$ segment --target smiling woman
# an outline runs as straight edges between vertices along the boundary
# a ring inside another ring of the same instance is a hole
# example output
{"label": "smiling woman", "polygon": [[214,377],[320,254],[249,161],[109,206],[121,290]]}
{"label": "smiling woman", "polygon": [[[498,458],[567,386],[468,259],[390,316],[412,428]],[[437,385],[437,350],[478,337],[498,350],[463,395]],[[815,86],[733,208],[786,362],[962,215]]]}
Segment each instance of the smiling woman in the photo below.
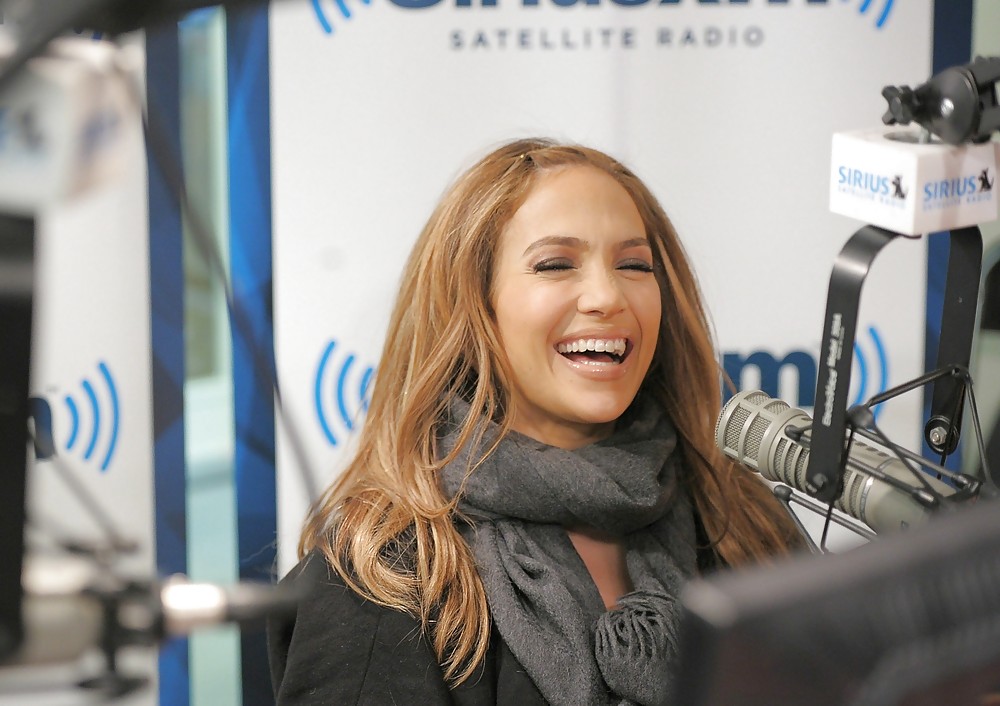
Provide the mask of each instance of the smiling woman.
{"label": "smiling woman", "polygon": [[661,315],[661,297],[653,269],[653,253],[640,215],[628,192],[607,173],[589,166],[566,166],[542,175],[502,232],[492,282],[492,301],[498,332],[513,375],[509,416],[511,428],[539,441],[562,448],[577,448],[610,435],[615,423],[632,402],[650,366],[656,346]]}
{"label": "smiling woman", "polygon": [[720,406],[720,373],[693,273],[672,225],[646,186],[618,161],[594,149],[519,139],[488,154],[461,177],[435,209],[406,266],[357,457],[312,511],[301,541],[302,561],[285,580],[299,584],[306,595],[295,618],[269,625],[273,680],[278,704],[378,703],[539,704],[661,704],[670,698],[677,646],[677,596],[685,581],[709,570],[767,559],[800,544],[795,527],[759,481],[716,451],[713,432]]}

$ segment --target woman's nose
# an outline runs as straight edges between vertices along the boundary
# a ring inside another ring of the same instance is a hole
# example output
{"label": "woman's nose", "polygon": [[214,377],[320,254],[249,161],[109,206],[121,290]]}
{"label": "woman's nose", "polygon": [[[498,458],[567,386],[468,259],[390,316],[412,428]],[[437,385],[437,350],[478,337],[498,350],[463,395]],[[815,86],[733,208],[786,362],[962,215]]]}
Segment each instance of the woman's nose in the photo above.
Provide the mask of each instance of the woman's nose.
{"label": "woman's nose", "polygon": [[602,267],[593,267],[586,271],[581,283],[581,291],[578,300],[578,310],[582,313],[590,313],[601,314],[605,316],[616,313],[625,307],[625,299],[615,270]]}

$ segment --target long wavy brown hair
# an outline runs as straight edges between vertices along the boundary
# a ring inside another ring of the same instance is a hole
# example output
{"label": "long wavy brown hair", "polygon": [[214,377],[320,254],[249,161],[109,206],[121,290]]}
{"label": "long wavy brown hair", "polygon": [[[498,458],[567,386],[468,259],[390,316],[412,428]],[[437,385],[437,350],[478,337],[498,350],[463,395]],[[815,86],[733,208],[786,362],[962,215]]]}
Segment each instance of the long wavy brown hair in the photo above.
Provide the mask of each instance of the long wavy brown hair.
{"label": "long wavy brown hair", "polygon": [[[651,243],[662,302],[662,318],[656,354],[643,386],[658,398],[676,426],[685,463],[687,486],[716,555],[733,567],[779,554],[800,543],[796,528],[765,487],[750,471],[725,459],[714,444],[714,427],[720,411],[720,371],[696,279],[674,228],[654,196],[630,170],[601,151],[538,139],[521,139],[497,148],[465,172],[444,196],[418,238],[404,271],[356,457],[312,508],[299,545],[301,555],[318,548],[351,589],[377,603],[418,616],[450,684],[462,683],[483,659],[489,642],[490,621],[484,590],[469,549],[455,528],[457,499],[444,496],[438,482],[439,470],[492,418],[506,434],[513,375],[498,334],[490,304],[493,270],[503,228],[524,201],[540,173],[572,166],[591,166],[606,172],[625,188],[637,206]],[[473,410],[461,429],[456,451],[439,458],[435,432],[451,399],[466,398]]]}

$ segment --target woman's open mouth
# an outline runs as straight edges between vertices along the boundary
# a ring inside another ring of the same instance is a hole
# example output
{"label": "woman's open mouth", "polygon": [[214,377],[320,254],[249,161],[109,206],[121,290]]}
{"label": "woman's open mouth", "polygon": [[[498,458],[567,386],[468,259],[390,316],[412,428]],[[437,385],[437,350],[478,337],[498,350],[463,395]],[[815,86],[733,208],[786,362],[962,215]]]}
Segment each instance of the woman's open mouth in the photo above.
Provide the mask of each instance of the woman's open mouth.
{"label": "woman's open mouth", "polygon": [[588,365],[619,365],[627,358],[632,348],[631,342],[625,338],[580,338],[563,342],[556,345],[556,351],[568,359],[576,363]]}

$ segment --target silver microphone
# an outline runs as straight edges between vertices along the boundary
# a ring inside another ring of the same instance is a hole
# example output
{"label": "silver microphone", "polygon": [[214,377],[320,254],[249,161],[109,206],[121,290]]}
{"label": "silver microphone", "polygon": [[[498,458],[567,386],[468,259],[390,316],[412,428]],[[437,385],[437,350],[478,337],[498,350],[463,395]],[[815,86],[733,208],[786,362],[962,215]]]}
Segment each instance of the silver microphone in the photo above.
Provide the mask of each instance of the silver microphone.
{"label": "silver microphone", "polygon": [[[760,391],[743,391],[731,398],[722,410],[716,429],[716,444],[726,455],[755,470],[768,480],[783,483],[808,494],[805,478],[810,450],[785,433],[788,426],[809,430],[813,421],[806,413]],[[931,510],[915,498],[926,493],[911,469],[899,459],[871,446],[854,441],[849,452],[841,495],[834,502],[835,507],[850,516],[863,522],[877,532],[899,529],[922,523],[929,517]],[[943,496],[952,495],[956,490],[939,480],[925,474],[924,478],[934,491]],[[880,475],[890,477],[911,488],[911,493],[876,477]]]}
{"label": "silver microphone", "polygon": [[[24,561],[22,580],[24,595],[22,602],[23,638],[18,650],[0,662],[0,675],[9,667],[50,665],[74,661],[93,649],[103,647],[107,638],[124,640],[123,645],[151,645],[170,637],[187,635],[199,628],[227,623],[262,622],[265,616],[293,611],[299,599],[299,591],[289,586],[265,583],[241,582],[229,586],[192,582],[180,574],[161,581],[135,583],[120,580],[92,562],[75,556],[48,557],[28,556]],[[115,599],[110,626],[107,613],[109,597]]]}

